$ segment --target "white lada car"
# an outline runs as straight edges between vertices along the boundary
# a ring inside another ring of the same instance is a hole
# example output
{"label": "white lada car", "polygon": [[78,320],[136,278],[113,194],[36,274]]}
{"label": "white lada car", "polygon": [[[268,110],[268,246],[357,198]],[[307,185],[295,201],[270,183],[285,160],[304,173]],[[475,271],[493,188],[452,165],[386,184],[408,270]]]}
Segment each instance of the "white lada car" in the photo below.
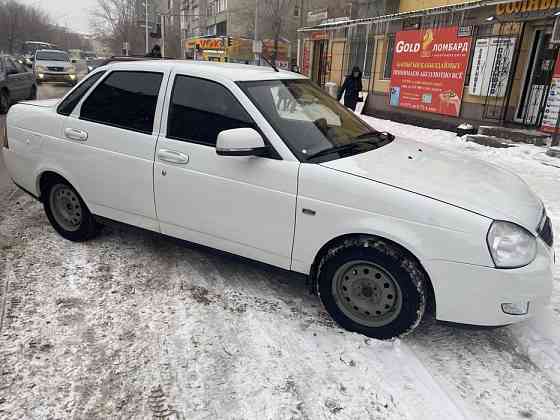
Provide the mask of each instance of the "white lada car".
{"label": "white lada car", "polygon": [[505,325],[528,318],[548,301],[552,289],[553,239],[551,224],[541,201],[519,177],[497,167],[421,143],[376,131],[307,79],[297,74],[243,65],[172,61],[116,63],[97,69],[61,100],[32,101],[15,105],[8,114],[3,157],[14,183],[43,202],[49,220],[60,235],[72,241],[85,241],[97,233],[98,219],[112,219],[308,275],[328,312],[343,328],[384,339],[409,332],[419,324],[430,301],[437,319],[479,325]]}

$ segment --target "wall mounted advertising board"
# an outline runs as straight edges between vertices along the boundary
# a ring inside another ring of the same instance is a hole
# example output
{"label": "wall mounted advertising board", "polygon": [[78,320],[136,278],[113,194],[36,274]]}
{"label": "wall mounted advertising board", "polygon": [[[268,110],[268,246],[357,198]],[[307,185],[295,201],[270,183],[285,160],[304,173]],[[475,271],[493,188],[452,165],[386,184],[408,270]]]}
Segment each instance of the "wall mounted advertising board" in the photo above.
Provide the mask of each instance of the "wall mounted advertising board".
{"label": "wall mounted advertising board", "polygon": [[492,38],[481,38],[476,41],[471,70],[471,75],[469,87],[469,94],[475,96],[479,96],[502,97],[506,94],[508,82],[512,66],[515,49],[516,38],[490,37]]}
{"label": "wall mounted advertising board", "polygon": [[397,33],[393,61],[390,94],[390,105],[432,113],[454,116],[459,115],[463,95],[465,72],[467,67],[472,37],[460,37],[458,33],[458,26],[420,30],[402,31]]}
{"label": "wall mounted advertising board", "polygon": [[560,54],[558,54],[554,70],[553,75],[544,113],[543,122],[542,120],[541,130],[550,133],[554,133],[558,124],[558,118],[560,118]]}

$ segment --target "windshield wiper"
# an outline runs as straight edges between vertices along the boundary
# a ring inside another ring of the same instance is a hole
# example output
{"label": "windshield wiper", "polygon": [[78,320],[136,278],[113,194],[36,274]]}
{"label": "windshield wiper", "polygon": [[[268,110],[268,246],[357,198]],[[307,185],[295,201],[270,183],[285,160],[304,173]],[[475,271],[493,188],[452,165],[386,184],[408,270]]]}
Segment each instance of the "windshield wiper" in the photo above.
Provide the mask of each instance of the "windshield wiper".
{"label": "windshield wiper", "polygon": [[354,140],[358,140],[366,138],[375,137],[379,139],[384,141],[387,140],[391,141],[394,140],[394,136],[390,133],[386,132],[381,132],[376,130],[372,130],[365,133],[363,133],[354,138]]}
{"label": "windshield wiper", "polygon": [[338,152],[342,152],[353,149],[359,146],[366,144],[370,144],[377,145],[377,142],[367,141],[358,141],[360,142],[355,142],[347,144],[336,146],[330,148],[324,149],[308,157],[307,157],[306,161],[308,161],[318,157]]}

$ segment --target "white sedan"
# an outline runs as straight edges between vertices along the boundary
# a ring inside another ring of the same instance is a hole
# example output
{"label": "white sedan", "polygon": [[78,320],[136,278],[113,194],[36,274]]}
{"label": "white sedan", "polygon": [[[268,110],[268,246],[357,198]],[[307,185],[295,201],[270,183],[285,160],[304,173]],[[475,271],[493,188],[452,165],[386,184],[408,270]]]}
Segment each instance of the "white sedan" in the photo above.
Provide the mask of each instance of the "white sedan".
{"label": "white sedan", "polygon": [[429,305],[439,320],[481,325],[504,325],[526,319],[547,303],[552,289],[553,239],[551,224],[542,203],[520,178],[502,169],[386,133],[377,132],[305,78],[297,74],[243,65],[172,61],[116,63],[98,68],[61,100],[35,101],[15,105],[8,115],[6,140],[2,152],[14,183],[43,202],[48,219],[59,234],[72,241],[84,241],[96,235],[99,220],[111,219],[201,244],[308,275],[328,312],[341,326],[379,339],[405,334],[417,326]]}

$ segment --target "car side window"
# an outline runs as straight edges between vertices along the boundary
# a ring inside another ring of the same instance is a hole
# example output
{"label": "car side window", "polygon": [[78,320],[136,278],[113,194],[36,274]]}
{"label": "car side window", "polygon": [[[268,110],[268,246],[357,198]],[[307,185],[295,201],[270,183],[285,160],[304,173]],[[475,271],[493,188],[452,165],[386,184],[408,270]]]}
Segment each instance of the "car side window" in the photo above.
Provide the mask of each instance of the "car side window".
{"label": "car side window", "polygon": [[58,107],[57,112],[62,115],[69,116],[85,94],[89,91],[92,86],[105,74],[105,71],[101,71],[94,74],[85,80],[64,99]]}
{"label": "car side window", "polygon": [[81,106],[80,119],[140,132],[148,134],[152,134],[158,96],[163,77],[163,73],[132,71],[114,71],[96,87]]}
{"label": "car side window", "polygon": [[170,106],[167,137],[173,139],[192,142],[211,146],[215,146],[218,134],[224,130],[239,128],[258,128],[246,111],[229,90],[221,84],[207,80],[198,78],[178,75],[175,80]]}
{"label": "car side window", "polygon": [[19,60],[14,59],[13,61],[15,66],[18,71],[18,73],[27,73],[27,70],[23,64],[18,61]]}
{"label": "car side window", "polygon": [[8,57],[7,59],[6,57],[6,74],[12,74],[19,73],[19,72],[14,62]]}

